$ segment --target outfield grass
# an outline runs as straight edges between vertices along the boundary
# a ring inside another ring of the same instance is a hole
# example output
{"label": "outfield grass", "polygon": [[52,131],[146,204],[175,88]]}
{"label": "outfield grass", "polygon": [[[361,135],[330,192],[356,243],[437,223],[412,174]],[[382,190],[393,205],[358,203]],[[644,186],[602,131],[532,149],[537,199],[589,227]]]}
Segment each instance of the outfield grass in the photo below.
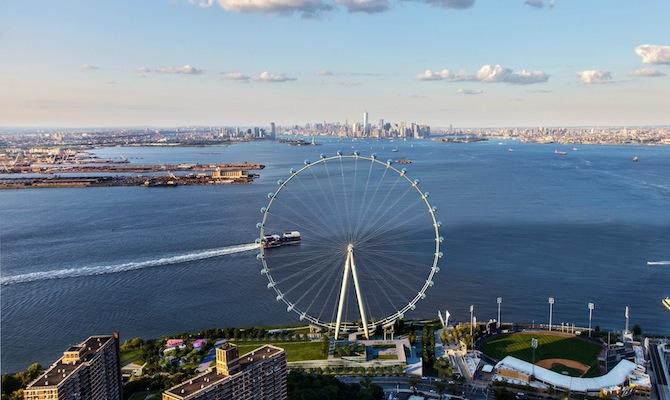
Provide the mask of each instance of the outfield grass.
{"label": "outfield grass", "polygon": [[[270,342],[269,344],[282,348],[286,351],[288,361],[322,360],[327,358],[327,352],[324,351],[324,346],[322,342]],[[236,343],[240,356],[263,346],[265,343],[252,343],[238,342]]]}
{"label": "outfield grass", "polygon": [[125,351],[120,353],[120,362],[121,366],[124,366],[139,359],[141,355],[141,349],[133,349],[131,350]]}
{"label": "outfield grass", "polygon": [[531,339],[534,337],[538,339],[539,345],[535,353],[535,362],[543,359],[560,358],[574,360],[589,366],[593,366],[597,364],[597,356],[601,350],[600,346],[581,339],[547,334],[515,333],[514,334],[494,336],[480,345],[480,350],[485,354],[495,359],[500,360],[508,355],[533,363],[533,355],[531,345]]}

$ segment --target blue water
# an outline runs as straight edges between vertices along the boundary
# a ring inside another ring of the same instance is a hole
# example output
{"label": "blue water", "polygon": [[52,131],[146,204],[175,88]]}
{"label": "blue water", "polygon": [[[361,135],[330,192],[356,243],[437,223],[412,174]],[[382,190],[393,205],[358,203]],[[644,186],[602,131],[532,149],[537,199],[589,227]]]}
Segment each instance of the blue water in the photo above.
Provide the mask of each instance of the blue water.
{"label": "blue water", "polygon": [[[479,320],[496,317],[496,296],[503,296],[502,320],[547,322],[547,296],[555,296],[554,321],[586,325],[588,316],[587,302],[595,302],[594,325],[616,329],[624,327],[624,306],[631,306],[631,320],[647,332],[670,333],[670,315],[659,302],[670,293],[670,266],[646,266],[647,261],[670,260],[670,147],[606,146],[579,146],[576,152],[565,146],[489,142],[469,144],[447,144],[424,141],[405,142],[347,141],[330,140],[317,147],[293,147],[277,143],[249,143],[231,146],[187,148],[112,148],[96,150],[101,157],[127,157],[133,162],[212,162],[255,161],[268,165],[251,185],[187,186],[167,189],[132,187],[0,191],[0,258],[2,314],[1,339],[3,372],[16,370],[33,361],[50,364],[65,347],[89,335],[119,330],[123,337],[150,336],[212,327],[296,323],[297,316],[275,301],[275,292],[268,290],[253,251],[198,258],[200,252],[254,242],[259,215],[278,179],[287,177],[290,167],[300,167],[304,159],[355,148],[366,154],[376,152],[382,159],[406,157],[415,162],[407,167],[411,176],[420,179],[443,223],[445,256],[442,267],[426,297],[408,317],[433,317],[439,309],[448,309],[456,319],[465,320],[471,303]],[[177,263],[171,257],[195,254],[196,258]],[[51,270],[70,278],[45,280]],[[556,147],[569,152],[564,158],[552,154]],[[629,161],[634,154],[640,157],[639,164]],[[29,278],[12,283],[14,276]],[[92,273],[80,273],[90,266]]]}

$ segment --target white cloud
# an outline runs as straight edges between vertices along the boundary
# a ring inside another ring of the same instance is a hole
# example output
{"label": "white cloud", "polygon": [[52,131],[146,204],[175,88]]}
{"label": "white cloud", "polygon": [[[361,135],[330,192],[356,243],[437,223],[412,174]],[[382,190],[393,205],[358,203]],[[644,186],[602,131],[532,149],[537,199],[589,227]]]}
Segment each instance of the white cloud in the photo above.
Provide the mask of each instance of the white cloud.
{"label": "white cloud", "polygon": [[145,76],[150,73],[173,74],[180,74],[193,75],[200,74],[204,71],[190,65],[183,65],[185,66],[171,67],[163,67],[152,69],[144,66],[137,69],[136,71],[138,75]]}
{"label": "white cloud", "polygon": [[440,71],[433,71],[429,69],[417,75],[416,80],[429,81],[449,79],[452,75],[448,69],[444,69]]}
{"label": "white cloud", "polygon": [[323,11],[327,11],[333,9],[332,5],[321,0],[218,0],[218,5],[227,11],[244,12],[255,12],[279,14],[285,14],[300,13],[304,17],[312,17],[317,15]]}
{"label": "white cloud", "polygon": [[196,5],[203,8],[211,7],[214,3],[214,0],[186,0],[191,4]]}
{"label": "white cloud", "polygon": [[429,81],[445,80],[452,81],[476,81],[490,83],[501,82],[520,85],[543,83],[548,81],[549,75],[540,71],[529,71],[524,69],[517,72],[509,68],[502,67],[501,65],[483,65],[475,75],[469,75],[464,71],[453,73],[447,69],[439,71],[426,70],[416,76],[416,80]]}
{"label": "white cloud", "polygon": [[335,73],[329,70],[321,70],[317,72],[317,75],[322,76],[334,76],[335,74]]}
{"label": "white cloud", "polygon": [[435,6],[444,8],[453,9],[465,9],[469,8],[473,6],[476,0],[414,0]]}
{"label": "white cloud", "polygon": [[264,82],[281,82],[294,81],[297,79],[286,76],[285,74],[274,74],[266,71],[259,74],[259,75],[256,79],[257,81]]}
{"label": "white cloud", "polygon": [[663,72],[655,69],[647,68],[640,68],[632,71],[631,74],[632,76],[641,77],[660,77],[665,76],[667,75]]}
{"label": "white cloud", "polygon": [[653,45],[646,44],[635,47],[635,53],[641,57],[644,64],[670,64],[670,46],[658,45]]}
{"label": "white cloud", "polygon": [[524,4],[535,8],[543,8],[544,6],[544,0],[526,0]]}
{"label": "white cloud", "polygon": [[483,65],[477,72],[474,78],[474,80],[485,82],[503,82],[511,84],[516,84],[523,85],[528,84],[543,83],[548,81],[549,75],[540,71],[530,71],[523,69],[517,72],[513,71],[512,69],[503,67],[500,65]]}
{"label": "white cloud", "polygon": [[583,83],[588,84],[604,84],[612,82],[612,76],[609,71],[597,70],[585,70],[577,73],[578,76]]}
{"label": "white cloud", "polygon": [[362,12],[370,14],[383,12],[390,9],[390,4],[389,0],[336,0],[337,4],[341,5],[347,8],[348,12]]}
{"label": "white cloud", "polygon": [[472,95],[479,95],[485,93],[481,90],[467,89],[460,89],[456,92],[459,94]]}
{"label": "white cloud", "polygon": [[86,70],[98,70],[99,68],[99,67],[94,65],[88,64],[82,64],[81,67],[81,69]]}
{"label": "white cloud", "polygon": [[166,67],[159,68],[155,71],[159,73],[172,74],[199,74],[203,71],[190,65],[183,65],[185,66],[173,67]]}
{"label": "white cloud", "polygon": [[249,81],[250,77],[238,71],[234,71],[230,72],[222,73],[223,78],[227,80],[242,81]]}

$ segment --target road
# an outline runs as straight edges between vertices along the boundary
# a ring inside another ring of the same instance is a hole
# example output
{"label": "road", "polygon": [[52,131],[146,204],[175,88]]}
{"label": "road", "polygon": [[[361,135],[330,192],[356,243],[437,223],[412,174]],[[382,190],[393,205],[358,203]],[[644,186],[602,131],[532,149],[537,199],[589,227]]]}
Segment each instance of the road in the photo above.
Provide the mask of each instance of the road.
{"label": "road", "polygon": [[[372,382],[382,387],[386,393],[394,393],[398,391],[411,391],[410,377],[404,376],[396,376],[386,377],[377,376],[370,377]],[[457,388],[456,392],[447,392],[447,393],[463,397],[470,400],[482,400],[493,399],[493,393],[480,387],[468,385],[468,384],[463,385],[457,384]],[[422,395],[431,398],[440,398],[436,391],[435,378],[424,377],[419,380],[416,388]],[[366,377],[356,376],[339,376],[336,378],[345,383],[358,383]],[[443,379],[442,383],[447,384]]]}

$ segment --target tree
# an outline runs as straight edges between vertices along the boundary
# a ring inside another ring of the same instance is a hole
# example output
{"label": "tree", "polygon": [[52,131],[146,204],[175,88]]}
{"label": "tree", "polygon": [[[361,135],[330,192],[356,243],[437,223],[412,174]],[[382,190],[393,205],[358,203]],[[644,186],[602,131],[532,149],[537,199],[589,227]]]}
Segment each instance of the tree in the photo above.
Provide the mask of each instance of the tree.
{"label": "tree", "polygon": [[634,336],[640,336],[642,333],[642,329],[640,325],[639,324],[635,324],[632,331]]}
{"label": "tree", "polygon": [[444,394],[446,390],[446,385],[442,382],[434,382],[435,389],[439,395]]}

